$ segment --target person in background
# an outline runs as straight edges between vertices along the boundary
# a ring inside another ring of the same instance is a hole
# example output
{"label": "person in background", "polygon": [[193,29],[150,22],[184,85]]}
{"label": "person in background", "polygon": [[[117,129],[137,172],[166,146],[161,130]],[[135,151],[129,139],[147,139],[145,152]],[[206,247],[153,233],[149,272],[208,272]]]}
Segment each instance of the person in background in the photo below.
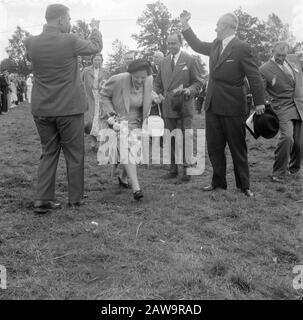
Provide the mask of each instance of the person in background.
{"label": "person in background", "polygon": [[160,51],[159,50],[154,52],[152,64],[152,74],[155,81],[157,75],[158,74],[161,61],[164,59],[164,54]]}
{"label": "person in background", "polygon": [[2,93],[1,98],[2,110],[2,114],[7,114],[9,105],[8,99],[9,89],[10,81],[9,83],[9,78],[7,70],[4,70],[2,74],[0,76],[0,89]]}
{"label": "person in background", "polygon": [[95,150],[97,149],[97,138],[99,131],[99,96],[99,92],[105,79],[105,75],[104,71],[102,67],[103,63],[103,58],[102,54],[98,54],[91,57],[92,65],[83,69],[82,76],[84,84],[88,105],[88,110],[85,114],[85,132],[91,135],[92,140],[91,143],[91,148]]}
{"label": "person in background", "polygon": [[19,102],[18,103],[17,88],[17,75],[13,74],[10,74],[9,79],[10,96],[10,100],[11,108],[13,108],[17,106]]}
{"label": "person in background", "polygon": [[113,74],[115,75],[116,74],[123,73],[127,72],[128,67],[131,62],[135,60],[136,56],[136,51],[132,50],[127,52],[126,52],[124,56],[124,64],[116,69]]}
{"label": "person in background", "polygon": [[24,79],[23,81],[23,76],[19,75],[17,78],[17,90],[18,104],[23,102],[24,100],[25,88]]}
{"label": "person in background", "polygon": [[27,78],[26,82],[27,92],[27,97],[28,103],[31,103],[32,88],[33,86],[33,75],[31,72]]}
{"label": "person in background", "polygon": [[278,115],[280,129],[278,145],[275,151],[275,159],[273,167],[272,180],[276,182],[284,183],[286,178],[289,173],[293,176],[298,176],[303,155],[303,77],[301,63],[298,57],[294,54],[288,54],[290,48],[288,43],[284,42],[278,42],[273,45],[273,57],[259,68],[264,81],[264,87],[269,96],[269,100],[274,111]]}
{"label": "person in background", "polygon": [[78,64],[80,72],[82,72],[84,69],[82,58],[81,56],[78,56]]}
{"label": "person in background", "polygon": [[70,208],[77,208],[83,203],[84,191],[84,129],[85,93],[78,64],[78,56],[85,56],[99,53],[103,47],[102,37],[99,28],[99,20],[92,19],[90,25],[92,31],[89,39],[85,40],[74,34],[70,34],[71,28],[69,8],[61,4],[52,4],[47,7],[45,14],[46,24],[43,28],[43,32],[39,35],[28,38],[25,42],[27,57],[32,64],[32,68],[35,78],[32,91],[31,108],[37,130],[41,140],[42,152],[38,172],[37,192],[34,203],[34,212],[43,214],[49,211],[61,208],[61,204],[55,201],[55,185],[57,166],[62,148],[66,160],[68,187],[68,204]]}

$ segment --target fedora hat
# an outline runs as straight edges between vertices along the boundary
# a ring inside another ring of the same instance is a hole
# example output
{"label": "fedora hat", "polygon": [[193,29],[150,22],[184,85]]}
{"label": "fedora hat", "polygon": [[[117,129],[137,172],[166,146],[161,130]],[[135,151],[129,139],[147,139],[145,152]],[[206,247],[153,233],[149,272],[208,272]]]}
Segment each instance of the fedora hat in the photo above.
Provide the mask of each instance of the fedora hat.
{"label": "fedora hat", "polygon": [[279,120],[275,112],[274,112],[269,104],[266,104],[264,113],[258,116],[255,112],[247,119],[246,123],[246,127],[250,132],[256,139],[261,136],[262,137],[266,139],[270,139],[274,137],[275,137],[279,130]]}

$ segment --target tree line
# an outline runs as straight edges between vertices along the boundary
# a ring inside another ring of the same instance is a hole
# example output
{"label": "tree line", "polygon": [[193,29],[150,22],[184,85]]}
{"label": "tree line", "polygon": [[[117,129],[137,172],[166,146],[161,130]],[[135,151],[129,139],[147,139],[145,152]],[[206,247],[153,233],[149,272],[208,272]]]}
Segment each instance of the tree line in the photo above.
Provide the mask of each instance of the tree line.
{"label": "tree line", "polygon": [[[234,11],[239,20],[239,25],[237,35],[240,39],[247,41],[252,47],[255,52],[256,61],[259,66],[271,57],[271,46],[273,42],[280,41],[285,41],[289,42],[293,49],[302,44],[297,42],[288,25],[283,23],[281,19],[274,13],[270,14],[265,22],[264,21],[245,12],[240,7]],[[177,17],[173,17],[166,6],[160,0],[147,5],[141,16],[137,20],[137,24],[140,28],[139,33],[130,35],[137,43],[137,47],[138,57],[150,59],[154,51],[159,50],[167,55],[167,36],[173,31],[181,31],[181,25]],[[26,60],[25,51],[24,40],[31,35],[29,32],[18,26],[9,41],[9,46],[5,49],[9,57],[1,61],[0,66],[1,70],[6,69],[10,72],[16,72],[20,74],[26,75],[31,72],[31,64]],[[112,42],[112,50],[104,64],[106,70],[109,76],[113,73],[115,69],[123,64],[124,55],[129,49],[121,40],[117,39]],[[82,20],[78,20],[71,30],[86,40],[90,36],[90,32],[89,24]],[[83,57],[84,65],[89,63],[90,57]]]}

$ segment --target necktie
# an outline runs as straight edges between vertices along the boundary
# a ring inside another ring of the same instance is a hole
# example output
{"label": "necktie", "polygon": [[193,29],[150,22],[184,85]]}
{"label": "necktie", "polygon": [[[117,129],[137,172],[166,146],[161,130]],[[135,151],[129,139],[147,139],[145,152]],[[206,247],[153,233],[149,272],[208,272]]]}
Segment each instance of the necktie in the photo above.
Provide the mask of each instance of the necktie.
{"label": "necktie", "polygon": [[285,64],[283,64],[282,67],[285,74],[293,81],[294,80],[293,75],[290,70],[289,70]]}
{"label": "necktie", "polygon": [[218,62],[222,49],[222,41],[220,40],[218,40],[216,44],[215,50],[214,53],[214,63],[216,64]]}
{"label": "necktie", "polygon": [[175,64],[175,60],[174,62],[175,56],[176,55],[172,55],[171,66],[172,71],[174,70]]}

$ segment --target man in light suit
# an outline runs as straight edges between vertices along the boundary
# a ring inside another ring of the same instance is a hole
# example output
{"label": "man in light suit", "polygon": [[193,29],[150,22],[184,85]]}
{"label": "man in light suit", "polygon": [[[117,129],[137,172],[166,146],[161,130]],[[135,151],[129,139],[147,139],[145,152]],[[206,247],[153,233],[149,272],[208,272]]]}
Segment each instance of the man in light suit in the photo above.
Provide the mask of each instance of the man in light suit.
{"label": "man in light suit", "polygon": [[288,55],[289,49],[288,43],[284,42],[278,42],[273,47],[273,57],[261,66],[260,70],[264,81],[265,88],[269,96],[269,99],[273,109],[279,118],[280,130],[279,142],[275,151],[275,161],[273,167],[273,171],[272,180],[276,182],[284,182],[289,170],[290,174],[296,175],[299,172],[303,154],[303,78],[301,64],[299,58],[295,55]]}
{"label": "man in light suit", "polygon": [[[181,50],[182,42],[182,36],[178,33],[171,33],[167,39],[167,45],[169,53],[160,63],[158,72],[154,86],[157,93],[162,95],[163,99],[162,105],[164,121],[167,129],[171,131],[181,126],[184,138],[185,134],[184,129],[192,129],[192,120],[194,112],[194,97],[199,91],[202,84],[202,80],[197,63],[193,57],[187,53]],[[192,136],[187,135],[187,141],[183,141],[183,174],[180,181],[185,182],[189,181],[190,177],[187,173],[187,167],[192,163],[187,163],[185,155],[186,148],[185,147],[187,143],[192,143]],[[178,166],[175,162],[175,143],[171,143],[171,162],[169,174],[164,177],[166,178],[174,178],[178,176]],[[180,93],[181,93],[182,105],[178,110],[174,106],[174,95]]]}
{"label": "man in light suit", "polygon": [[183,24],[183,34],[190,47],[195,51],[210,57],[209,68],[209,79],[205,103],[206,121],[206,139],[209,157],[213,168],[213,175],[211,185],[204,187],[203,191],[211,191],[217,189],[227,189],[226,172],[226,157],[225,152],[226,144],[228,144],[230,149],[233,161],[237,188],[243,192],[248,198],[254,195],[250,190],[249,171],[247,153],[245,121],[249,111],[247,107],[246,94],[244,80],[246,75],[249,82],[257,112],[258,114],[262,114],[265,109],[264,93],[261,77],[250,47],[247,43],[239,40],[235,35],[238,24],[238,18],[232,13],[228,13],[224,15],[218,20],[216,29],[217,37],[213,42],[203,42],[198,39],[190,27],[188,22],[191,18],[191,14],[184,10],[180,16],[181,23]]}
{"label": "man in light suit", "polygon": [[84,87],[80,77],[80,72],[77,57],[95,54],[102,50],[102,37],[99,31],[99,22],[93,19],[91,23],[92,32],[89,40],[80,39],[77,35],[69,33],[71,28],[69,10],[66,6],[59,4],[52,4],[47,7],[45,16],[47,23],[40,35],[31,37],[26,41],[27,56],[32,65],[34,77],[31,106],[35,122],[42,143],[42,154],[38,171],[38,183],[36,199],[34,203],[35,213],[45,213],[50,209],[60,208],[60,203],[54,202],[55,194],[55,182],[57,166],[62,147],[66,159],[68,183],[68,198],[70,207],[78,207],[83,197],[84,183],[84,113],[86,105]]}
{"label": "man in light suit", "polygon": [[156,79],[161,61],[164,59],[164,54],[160,51],[159,50],[154,52],[152,63],[152,70],[153,78]]}

